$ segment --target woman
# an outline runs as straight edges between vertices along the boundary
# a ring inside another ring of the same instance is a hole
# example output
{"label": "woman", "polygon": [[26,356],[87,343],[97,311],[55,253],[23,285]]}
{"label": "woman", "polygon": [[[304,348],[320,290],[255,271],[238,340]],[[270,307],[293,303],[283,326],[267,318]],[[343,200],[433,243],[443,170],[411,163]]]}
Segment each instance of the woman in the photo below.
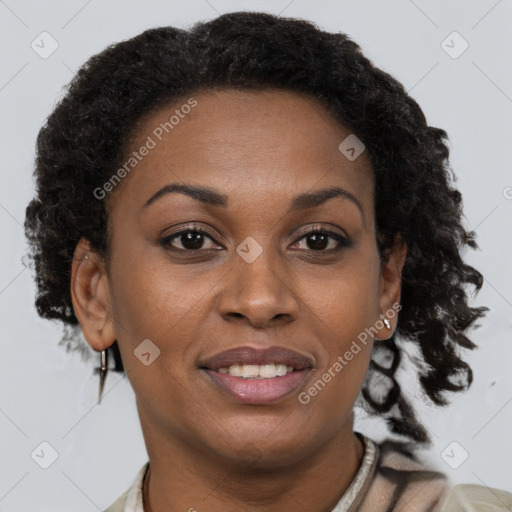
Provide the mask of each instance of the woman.
{"label": "woman", "polygon": [[[136,394],[138,412],[149,457],[129,489],[107,511],[280,510],[448,510],[446,476],[421,466],[412,452],[429,440],[395,374],[401,363],[401,344],[415,344],[419,351],[418,374],[421,387],[436,405],[446,404],[445,391],[464,391],[471,382],[471,369],[459,356],[459,349],[475,347],[465,333],[487,309],[468,307],[467,284],[480,289],[483,276],[460,258],[465,246],[476,247],[474,235],[463,228],[461,194],[451,186],[445,131],[427,126],[422,110],[397,81],[373,65],[346,35],[325,33],[304,21],[243,12],[224,15],[186,31],[168,27],[149,30],[93,56],[79,71],[40,133],[37,142],[37,195],[27,208],[26,230],[37,272],[39,314],[80,327],[89,345],[101,354],[100,396],[112,351],[115,371],[125,371]],[[397,438],[379,445],[353,429],[353,408],[359,396],[369,411],[381,415]]]}

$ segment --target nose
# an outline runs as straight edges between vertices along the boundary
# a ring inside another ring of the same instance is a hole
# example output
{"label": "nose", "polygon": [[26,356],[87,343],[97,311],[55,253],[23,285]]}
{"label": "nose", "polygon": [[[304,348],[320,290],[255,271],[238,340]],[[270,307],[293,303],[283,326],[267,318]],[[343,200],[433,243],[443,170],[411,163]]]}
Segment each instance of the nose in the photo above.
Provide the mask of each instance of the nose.
{"label": "nose", "polygon": [[272,258],[269,249],[265,249],[255,261],[248,263],[238,255],[234,255],[233,266],[225,280],[219,303],[219,312],[224,319],[231,322],[237,320],[248,322],[252,326],[256,328],[263,328],[293,322],[298,317],[299,304],[293,289],[292,280],[288,272],[284,271],[284,265],[276,264],[276,258]]}

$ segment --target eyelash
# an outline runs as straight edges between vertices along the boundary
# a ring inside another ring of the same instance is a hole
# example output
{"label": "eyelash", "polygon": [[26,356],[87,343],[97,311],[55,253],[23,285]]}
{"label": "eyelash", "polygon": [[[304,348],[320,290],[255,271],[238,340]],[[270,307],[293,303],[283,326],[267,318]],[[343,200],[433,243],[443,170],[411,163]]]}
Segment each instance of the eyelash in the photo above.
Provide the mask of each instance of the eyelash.
{"label": "eyelash", "polygon": [[[300,235],[294,244],[307,237],[316,234],[320,234],[327,235],[338,242],[338,247],[334,249],[321,249],[319,250],[307,249],[309,252],[331,254],[342,250],[351,246],[351,241],[347,238],[339,234],[320,226],[316,226],[300,234]],[[162,247],[176,252],[185,253],[192,253],[206,250],[204,249],[179,249],[171,245],[171,242],[175,239],[187,233],[197,233],[209,237],[212,241],[216,242],[214,235],[201,226],[191,225],[177,232],[162,238],[159,243]],[[205,249],[210,252],[213,249]]]}

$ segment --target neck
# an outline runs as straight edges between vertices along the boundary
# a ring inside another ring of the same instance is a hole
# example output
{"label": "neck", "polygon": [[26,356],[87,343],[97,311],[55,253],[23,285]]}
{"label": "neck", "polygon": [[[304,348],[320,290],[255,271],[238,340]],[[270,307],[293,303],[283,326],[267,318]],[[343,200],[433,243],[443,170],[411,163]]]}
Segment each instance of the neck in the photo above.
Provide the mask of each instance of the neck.
{"label": "neck", "polygon": [[321,512],[331,512],[353,480],[362,461],[364,448],[352,430],[353,420],[352,416],[343,429],[308,456],[277,466],[265,466],[263,459],[255,463],[226,460],[207,453],[185,442],[160,435],[145,421],[141,421],[150,461],[150,465],[143,485],[144,512],[171,512],[178,511],[200,512],[204,510],[211,512],[225,512],[243,510],[249,512],[284,512],[302,510],[315,510]]}

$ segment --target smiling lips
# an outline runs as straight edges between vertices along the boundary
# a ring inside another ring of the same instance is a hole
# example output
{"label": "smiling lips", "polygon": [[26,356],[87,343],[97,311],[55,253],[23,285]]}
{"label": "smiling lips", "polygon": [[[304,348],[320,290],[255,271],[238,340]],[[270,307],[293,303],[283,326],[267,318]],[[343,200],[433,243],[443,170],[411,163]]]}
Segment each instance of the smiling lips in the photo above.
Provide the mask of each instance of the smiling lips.
{"label": "smiling lips", "polygon": [[292,350],[281,347],[276,346],[261,350],[250,347],[240,347],[220,353],[202,362],[199,366],[211,380],[215,384],[222,390],[240,402],[250,404],[264,404],[274,402],[288,395],[299,387],[313,367],[312,359]]}

